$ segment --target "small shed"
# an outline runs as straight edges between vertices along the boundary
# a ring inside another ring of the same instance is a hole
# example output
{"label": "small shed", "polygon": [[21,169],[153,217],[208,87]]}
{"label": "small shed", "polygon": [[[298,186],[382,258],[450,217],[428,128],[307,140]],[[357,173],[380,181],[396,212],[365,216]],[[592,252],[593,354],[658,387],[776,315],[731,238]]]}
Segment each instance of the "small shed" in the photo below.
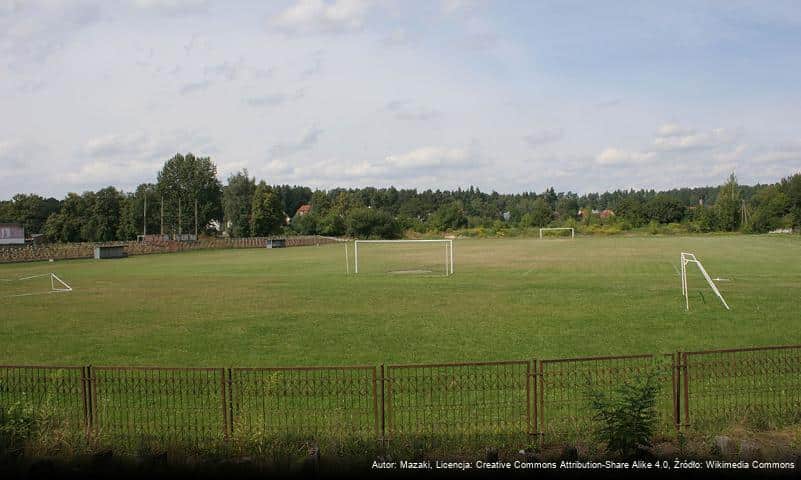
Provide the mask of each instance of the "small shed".
{"label": "small shed", "polygon": [[282,238],[279,238],[275,239],[268,239],[266,242],[266,248],[285,248],[286,246],[286,239]]}
{"label": "small shed", "polygon": [[94,247],[94,259],[110,259],[123,258],[127,256],[124,249],[124,245],[99,245]]}

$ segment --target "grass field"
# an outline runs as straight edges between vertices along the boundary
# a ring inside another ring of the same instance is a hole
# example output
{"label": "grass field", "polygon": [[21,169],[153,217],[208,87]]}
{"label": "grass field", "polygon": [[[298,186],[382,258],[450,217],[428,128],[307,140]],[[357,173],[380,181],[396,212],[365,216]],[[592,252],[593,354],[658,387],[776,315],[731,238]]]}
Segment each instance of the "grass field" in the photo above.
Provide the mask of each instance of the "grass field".
{"label": "grass field", "polygon": [[[455,273],[452,277],[386,274],[346,275],[343,245],[281,249],[209,250],[101,261],[87,260],[0,265],[0,279],[54,272],[74,287],[74,292],[11,298],[13,282],[0,282],[0,363],[195,366],[230,366],[334,365],[515,359],[638,353],[796,343],[801,343],[801,242],[798,237],[733,235],[674,237],[589,237],[572,240],[499,239],[455,241]],[[706,286],[698,270],[690,266],[691,312],[685,312],[678,272],[680,251],[695,252],[712,276],[730,279],[718,284],[733,310],[726,311]]]}

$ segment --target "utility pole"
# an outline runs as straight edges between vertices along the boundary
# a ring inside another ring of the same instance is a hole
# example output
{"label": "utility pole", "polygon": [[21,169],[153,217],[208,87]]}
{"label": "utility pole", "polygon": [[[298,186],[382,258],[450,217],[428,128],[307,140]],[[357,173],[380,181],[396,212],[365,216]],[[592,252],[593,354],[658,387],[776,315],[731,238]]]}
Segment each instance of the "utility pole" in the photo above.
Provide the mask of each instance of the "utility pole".
{"label": "utility pole", "polygon": [[147,236],[147,192],[145,192],[144,202],[143,223],[143,236]]}
{"label": "utility pole", "polygon": [[163,199],[163,195],[161,195],[160,204],[160,211],[161,209],[160,218],[160,233],[163,238],[164,232],[164,210]]}
{"label": "utility pole", "polygon": [[198,202],[196,197],[195,199],[195,240],[197,240],[198,230]]}

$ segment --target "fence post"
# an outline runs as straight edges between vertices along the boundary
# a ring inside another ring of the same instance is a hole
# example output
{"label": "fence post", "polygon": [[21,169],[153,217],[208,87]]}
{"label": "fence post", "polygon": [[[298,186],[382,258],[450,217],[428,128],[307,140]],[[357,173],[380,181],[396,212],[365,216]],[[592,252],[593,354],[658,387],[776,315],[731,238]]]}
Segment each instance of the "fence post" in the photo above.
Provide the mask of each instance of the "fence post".
{"label": "fence post", "polygon": [[220,382],[221,402],[223,422],[222,426],[223,430],[223,439],[228,441],[229,427],[229,419],[228,410],[226,373],[225,368],[220,368]]}
{"label": "fence post", "polygon": [[227,391],[227,398],[228,420],[228,432],[229,438],[233,437],[234,431],[234,410],[233,387],[233,381],[232,368],[226,368],[227,379],[226,383]]}
{"label": "fence post", "polygon": [[677,432],[679,432],[681,427],[681,372],[680,368],[681,362],[681,353],[677,351],[671,355],[672,385],[673,415],[674,426]]}
{"label": "fence post", "polygon": [[373,366],[372,371],[372,397],[373,405],[374,423],[375,435],[380,442],[382,436],[381,429],[380,411],[378,403],[378,385],[377,370],[375,366]]}
{"label": "fence post", "polygon": [[[536,434],[537,432],[536,424],[537,420],[537,407],[536,402],[537,394],[536,381],[537,383],[536,372],[536,359],[528,362],[526,374],[526,400],[527,422],[528,435]],[[534,401],[533,406],[533,413],[532,410],[532,384],[533,386],[533,397]],[[532,372],[532,363],[534,367]],[[532,383],[532,377],[534,378]]]}
{"label": "fence post", "polygon": [[690,423],[689,398],[689,379],[688,358],[688,354],[685,352],[682,353],[683,385],[683,394],[685,417],[685,428],[689,427]]}
{"label": "fence post", "polygon": [[386,419],[385,396],[385,368],[384,364],[381,364],[380,369],[380,376],[381,398],[380,405],[381,403],[380,414],[380,429],[381,441],[384,445],[386,441]]}
{"label": "fence post", "polygon": [[538,375],[539,385],[538,389],[539,399],[535,398],[535,402],[539,401],[538,416],[539,414],[539,425],[540,441],[541,445],[544,441],[545,427],[544,402],[544,375],[543,362],[539,361]]}
{"label": "fence post", "polygon": [[93,426],[93,403],[91,383],[91,366],[89,365],[82,368],[82,393],[84,420],[85,429],[87,440],[91,438],[91,434]]}

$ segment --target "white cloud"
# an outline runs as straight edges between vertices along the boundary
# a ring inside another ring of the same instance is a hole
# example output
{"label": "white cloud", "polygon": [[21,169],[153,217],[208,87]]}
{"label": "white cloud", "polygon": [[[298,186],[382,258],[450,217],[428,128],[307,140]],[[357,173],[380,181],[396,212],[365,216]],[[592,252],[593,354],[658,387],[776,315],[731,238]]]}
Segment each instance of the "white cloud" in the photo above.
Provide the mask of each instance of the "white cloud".
{"label": "white cloud", "polygon": [[649,162],[655,158],[655,154],[652,152],[643,152],[633,151],[615,148],[607,148],[596,157],[596,164],[607,166],[618,165],[624,165],[641,164]]}
{"label": "white cloud", "polygon": [[729,129],[721,128],[717,128],[709,131],[701,132],[679,126],[675,124],[669,124],[661,126],[653,143],[655,149],[666,151],[672,151],[712,149],[731,144],[737,139],[738,133]]}
{"label": "white cloud", "polygon": [[462,148],[452,148],[432,146],[426,146],[401,154],[387,156],[381,164],[387,167],[397,169],[422,168],[435,168],[459,166],[469,166],[472,160],[472,156],[469,150]]}
{"label": "white cloud", "polygon": [[92,138],[86,141],[82,149],[82,154],[89,157],[103,160],[110,163],[116,163],[139,159],[166,161],[167,157],[179,152],[192,152],[198,155],[208,154],[215,151],[210,138],[197,132],[187,131],[172,131],[154,135],[143,132],[123,133],[114,133]]}
{"label": "white cloud", "polygon": [[322,0],[297,0],[294,4],[271,19],[269,23],[273,27],[286,33],[302,34],[323,33],[334,33],[360,30],[363,26],[368,12],[371,6],[371,2],[367,0],[335,0],[330,2]]}

